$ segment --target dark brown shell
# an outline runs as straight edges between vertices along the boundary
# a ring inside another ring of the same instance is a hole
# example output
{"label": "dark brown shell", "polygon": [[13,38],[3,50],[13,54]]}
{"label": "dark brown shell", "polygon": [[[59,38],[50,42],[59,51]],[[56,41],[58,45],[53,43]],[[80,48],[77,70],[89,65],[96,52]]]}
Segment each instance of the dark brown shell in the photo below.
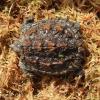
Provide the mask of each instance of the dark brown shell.
{"label": "dark brown shell", "polygon": [[80,31],[80,27],[79,23],[75,23],[70,21],[66,19],[56,18],[58,19],[41,20],[37,22],[33,22],[32,20],[27,20],[22,26],[22,31],[21,29],[22,34],[18,40],[11,46],[14,50],[20,54],[20,60],[19,64],[20,66],[23,70],[24,71],[28,73],[40,73],[52,75],[59,75],[64,74],[68,72],[75,72],[75,73],[81,70],[82,70],[83,66],[85,62],[86,56],[86,50],[83,45],[84,44],[81,32]]}

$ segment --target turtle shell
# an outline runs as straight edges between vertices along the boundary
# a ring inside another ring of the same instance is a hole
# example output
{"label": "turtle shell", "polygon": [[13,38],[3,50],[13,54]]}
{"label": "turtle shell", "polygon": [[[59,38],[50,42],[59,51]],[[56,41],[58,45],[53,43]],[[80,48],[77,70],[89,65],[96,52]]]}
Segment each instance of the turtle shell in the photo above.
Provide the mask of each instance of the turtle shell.
{"label": "turtle shell", "polygon": [[86,50],[83,44],[84,44],[82,35],[80,31],[80,27],[79,23],[70,21],[67,19],[58,18],[54,19],[49,19],[47,20],[45,19],[35,22],[31,19],[25,21],[22,26],[21,31],[22,33],[17,41],[14,42],[11,46],[15,52],[17,52],[20,56],[19,66],[21,67],[24,72],[29,73],[39,73],[53,75],[58,75],[65,74],[69,72],[75,72],[75,73],[83,69],[83,66],[85,62],[86,56]]}

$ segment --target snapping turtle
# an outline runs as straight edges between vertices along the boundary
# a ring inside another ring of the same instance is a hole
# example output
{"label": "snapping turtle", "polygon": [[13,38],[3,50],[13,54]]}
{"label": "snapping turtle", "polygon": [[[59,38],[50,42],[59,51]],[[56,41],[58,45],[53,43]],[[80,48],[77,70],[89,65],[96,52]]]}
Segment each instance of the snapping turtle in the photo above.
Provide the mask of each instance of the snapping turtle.
{"label": "snapping turtle", "polygon": [[35,22],[31,19],[26,20],[23,24],[21,30],[22,33],[17,41],[14,42],[11,46],[15,52],[17,52],[20,56],[19,66],[22,68],[23,72],[25,72],[31,74],[36,73],[40,74],[55,75],[60,75],[72,72],[76,73],[82,70],[84,65],[87,54],[86,53],[87,50],[86,49],[84,46],[84,44],[81,32],[80,31],[80,27],[79,23],[74,22],[70,21],[67,19],[60,18],[57,18],[53,19],[47,19],[49,20],[43,19],[39,21]]}

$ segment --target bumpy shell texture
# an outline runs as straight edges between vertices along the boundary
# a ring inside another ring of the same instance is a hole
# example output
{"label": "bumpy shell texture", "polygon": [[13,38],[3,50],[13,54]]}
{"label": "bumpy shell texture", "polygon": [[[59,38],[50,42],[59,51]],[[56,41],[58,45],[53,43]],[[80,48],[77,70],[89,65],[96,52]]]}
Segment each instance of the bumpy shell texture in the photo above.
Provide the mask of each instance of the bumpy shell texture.
{"label": "bumpy shell texture", "polygon": [[60,75],[72,72],[76,73],[82,70],[85,62],[86,56],[86,50],[83,45],[84,44],[81,32],[80,31],[80,27],[79,23],[72,22],[66,19],[58,18],[54,19],[50,19],[46,20],[44,19],[37,22],[34,22],[34,21],[30,19],[23,23],[21,31],[23,33],[19,36],[21,37],[16,41],[11,46],[16,53],[17,51],[20,55],[20,58],[19,65],[25,73],[39,73],[51,75]]}

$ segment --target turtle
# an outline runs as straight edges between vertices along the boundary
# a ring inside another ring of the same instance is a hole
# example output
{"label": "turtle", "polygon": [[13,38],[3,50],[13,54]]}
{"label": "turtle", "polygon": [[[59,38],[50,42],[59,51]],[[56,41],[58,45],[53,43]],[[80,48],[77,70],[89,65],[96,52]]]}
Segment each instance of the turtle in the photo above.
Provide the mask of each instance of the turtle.
{"label": "turtle", "polygon": [[19,56],[19,65],[23,72],[30,75],[34,74],[34,73],[42,75],[42,74],[51,75],[64,75],[68,73],[78,73],[83,70],[85,62],[86,62],[87,54],[87,49],[84,44],[84,39],[82,35],[82,33],[80,29],[80,25],[79,22],[70,21],[69,19],[65,18],[60,18],[42,19],[37,21],[33,21],[35,20],[31,18],[26,20],[22,23],[21,30],[20,29],[21,34],[19,38],[10,46]]}

